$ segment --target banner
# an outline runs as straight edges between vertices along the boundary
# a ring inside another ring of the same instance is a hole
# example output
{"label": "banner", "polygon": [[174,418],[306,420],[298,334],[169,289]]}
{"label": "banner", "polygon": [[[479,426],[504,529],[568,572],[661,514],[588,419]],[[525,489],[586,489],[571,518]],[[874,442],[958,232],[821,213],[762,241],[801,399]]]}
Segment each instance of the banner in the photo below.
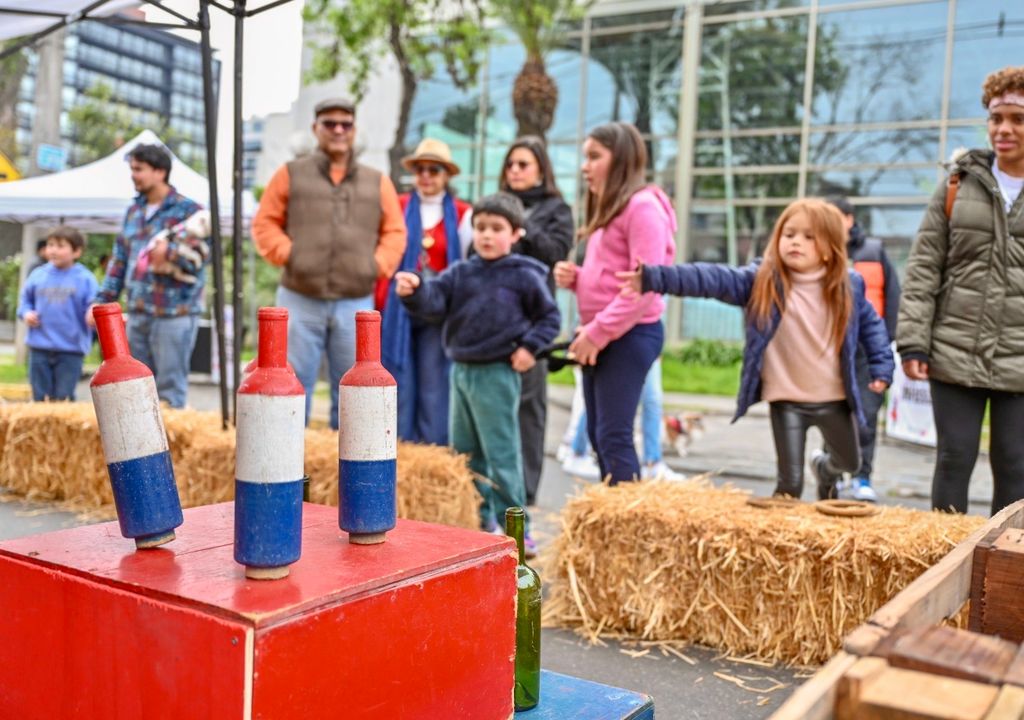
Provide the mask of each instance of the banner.
{"label": "banner", "polygon": [[930,387],[927,381],[911,380],[903,373],[900,355],[893,350],[896,366],[892,385],[889,391],[886,418],[886,436],[931,447],[936,446],[936,436],[930,394]]}

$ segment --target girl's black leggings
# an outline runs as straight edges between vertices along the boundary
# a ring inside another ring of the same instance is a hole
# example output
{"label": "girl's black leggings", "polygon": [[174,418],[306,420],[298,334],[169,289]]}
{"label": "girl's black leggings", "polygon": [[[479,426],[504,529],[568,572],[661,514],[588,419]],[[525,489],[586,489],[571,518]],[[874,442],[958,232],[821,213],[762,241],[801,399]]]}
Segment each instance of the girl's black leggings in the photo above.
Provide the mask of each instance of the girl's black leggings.
{"label": "girl's black leggings", "polygon": [[977,458],[986,404],[990,402],[990,461],[993,477],[992,514],[1024,496],[1024,394],[1004,392],[985,388],[974,388],[932,380],[930,384],[933,412],[937,434],[937,450],[932,489],[932,504],[934,509],[966,513],[968,508],[968,486]]}
{"label": "girl's black leggings", "polygon": [[855,472],[860,464],[857,423],[846,401],[815,403],[778,401],[770,403],[770,416],[777,457],[778,476],[776,492],[800,498],[803,488],[803,476],[807,429],[811,427],[818,427],[825,441],[825,455],[821,462],[821,476],[818,480],[825,482],[818,488],[819,498],[832,497],[835,484],[844,472]]}

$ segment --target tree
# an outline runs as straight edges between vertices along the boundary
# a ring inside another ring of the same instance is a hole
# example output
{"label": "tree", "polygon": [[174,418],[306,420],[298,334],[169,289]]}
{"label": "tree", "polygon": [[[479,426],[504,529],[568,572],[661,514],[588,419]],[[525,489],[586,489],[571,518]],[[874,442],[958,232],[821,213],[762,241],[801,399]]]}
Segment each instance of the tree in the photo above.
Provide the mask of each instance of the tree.
{"label": "tree", "polygon": [[83,94],[85,100],[70,110],[68,115],[79,151],[75,161],[76,165],[88,163],[108,155],[127,141],[146,128],[137,122],[133,113],[128,107],[117,102],[113,88],[105,83],[99,82]]}
{"label": "tree", "polygon": [[[27,55],[24,50],[14,53],[0,61],[0,149],[12,162],[16,162],[18,151],[16,139],[17,121],[16,109],[21,82],[28,67]],[[17,43],[18,38],[4,43],[0,43],[0,51],[12,43]]]}
{"label": "tree", "polygon": [[525,49],[526,55],[523,67],[513,83],[513,109],[517,122],[517,135],[537,135],[543,138],[552,125],[558,100],[558,87],[546,71],[545,56],[561,43],[567,24],[580,20],[595,0],[494,0],[493,8],[495,16],[515,34]]}
{"label": "tree", "polygon": [[484,10],[480,0],[345,0],[312,0],[303,11],[305,19],[323,31],[322,38],[313,41],[313,65],[306,79],[313,81],[329,80],[340,74],[346,78],[350,91],[357,102],[365,95],[373,72],[382,57],[390,53],[397,64],[401,79],[401,91],[398,124],[389,154],[392,179],[397,183],[401,174],[400,160],[406,152],[405,141],[413,102],[419,81],[432,78],[439,60],[458,88],[465,89],[475,82],[480,66],[479,55],[491,37],[484,27]]}

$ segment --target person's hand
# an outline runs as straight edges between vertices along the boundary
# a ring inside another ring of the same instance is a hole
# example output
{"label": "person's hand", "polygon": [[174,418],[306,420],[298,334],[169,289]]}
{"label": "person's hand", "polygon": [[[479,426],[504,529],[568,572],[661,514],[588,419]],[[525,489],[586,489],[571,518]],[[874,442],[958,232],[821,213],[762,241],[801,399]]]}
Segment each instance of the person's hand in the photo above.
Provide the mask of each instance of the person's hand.
{"label": "person's hand", "polygon": [[632,271],[623,271],[614,273],[621,282],[619,283],[620,291],[620,295],[627,298],[636,298],[642,293],[642,277],[643,267],[642,263],[638,263],[636,269]]}
{"label": "person's hand", "polygon": [[149,252],[151,267],[158,267],[167,261],[167,254],[168,244],[165,238],[161,238],[154,243]]}
{"label": "person's hand", "polygon": [[569,289],[575,284],[578,270],[578,268],[574,263],[567,261],[559,261],[554,265],[553,272],[555,281],[558,286],[562,288]]}
{"label": "person's hand", "polygon": [[903,361],[902,366],[907,377],[913,380],[928,380],[929,374],[929,367],[927,362],[913,359]]}
{"label": "person's hand", "polygon": [[525,372],[533,368],[536,364],[535,358],[530,351],[523,347],[518,347],[511,356],[510,361],[513,370],[520,373]]}
{"label": "person's hand", "polygon": [[888,388],[888,383],[884,380],[876,379],[871,381],[868,385],[868,389],[873,392],[878,394],[882,394]]}
{"label": "person's hand", "polygon": [[23,314],[23,319],[26,325],[31,328],[35,328],[41,325],[38,312],[36,311],[28,311]]}
{"label": "person's hand", "polygon": [[93,309],[96,307],[97,303],[90,304],[85,313],[85,321],[88,327],[95,328],[96,324],[95,319],[93,315]]}
{"label": "person's hand", "polygon": [[420,277],[414,273],[402,271],[395,274],[395,290],[397,295],[401,297],[406,297],[411,296],[420,285],[421,281]]}
{"label": "person's hand", "polygon": [[571,344],[568,350],[571,354],[581,366],[595,365],[600,350],[587,336],[582,326],[577,328],[576,333],[576,337]]}

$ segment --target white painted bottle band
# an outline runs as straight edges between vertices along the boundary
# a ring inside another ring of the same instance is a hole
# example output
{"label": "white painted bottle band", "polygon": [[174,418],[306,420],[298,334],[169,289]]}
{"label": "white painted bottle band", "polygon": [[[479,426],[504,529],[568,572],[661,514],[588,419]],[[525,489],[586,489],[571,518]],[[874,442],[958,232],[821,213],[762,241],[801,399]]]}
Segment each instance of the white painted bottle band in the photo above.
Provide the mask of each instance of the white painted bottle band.
{"label": "white painted bottle band", "polygon": [[397,457],[397,386],[344,386],[340,387],[339,404],[340,410],[339,459],[362,461],[393,460]]}
{"label": "white painted bottle band", "polygon": [[252,394],[239,394],[237,398],[236,465],[236,479],[247,482],[275,483],[296,481],[304,477],[304,433],[305,395],[275,396]]}
{"label": "white painted bottle band", "polygon": [[91,387],[106,463],[123,462],[167,451],[168,445],[154,379],[150,376],[121,382],[117,382]]}

